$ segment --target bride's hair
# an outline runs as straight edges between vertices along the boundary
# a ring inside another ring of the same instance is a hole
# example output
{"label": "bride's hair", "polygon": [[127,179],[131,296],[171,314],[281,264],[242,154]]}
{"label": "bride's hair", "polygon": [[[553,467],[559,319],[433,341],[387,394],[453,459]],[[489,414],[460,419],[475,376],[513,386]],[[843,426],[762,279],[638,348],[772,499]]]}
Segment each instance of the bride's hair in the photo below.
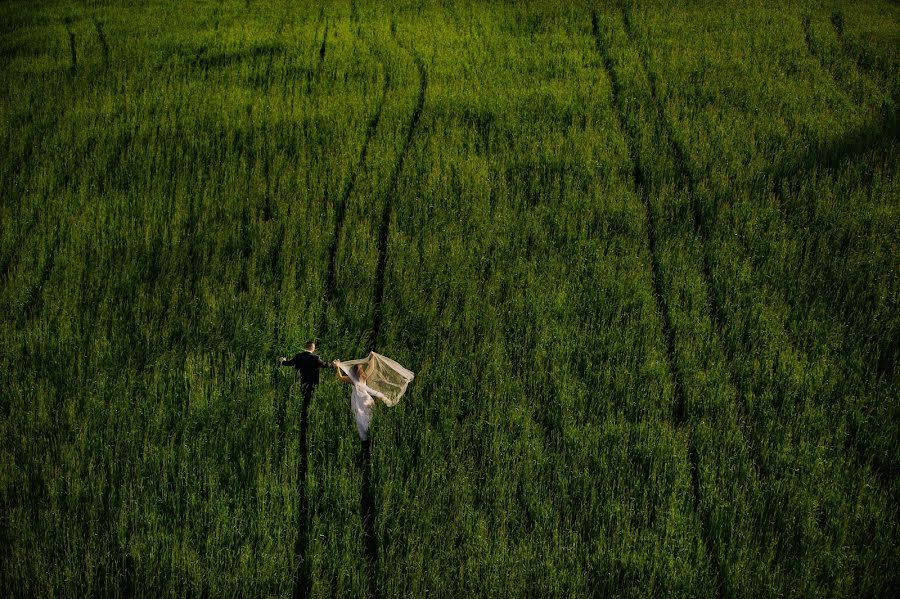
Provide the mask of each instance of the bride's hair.
{"label": "bride's hair", "polygon": [[356,375],[359,380],[363,380],[367,377],[367,373],[365,369],[362,364],[358,364],[354,366],[354,370]]}

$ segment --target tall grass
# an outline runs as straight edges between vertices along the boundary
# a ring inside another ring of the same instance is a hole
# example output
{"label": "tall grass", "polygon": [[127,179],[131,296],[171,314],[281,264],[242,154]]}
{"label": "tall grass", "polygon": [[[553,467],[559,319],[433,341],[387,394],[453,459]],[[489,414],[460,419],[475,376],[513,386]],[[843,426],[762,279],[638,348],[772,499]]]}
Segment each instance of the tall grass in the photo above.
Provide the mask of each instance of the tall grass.
{"label": "tall grass", "polygon": [[[0,585],[7,595],[425,595],[886,595],[898,585],[897,270],[897,9],[889,3],[554,3],[402,4],[237,2],[198,3],[190,12],[173,3],[6,3],[0,10],[0,194],[0,365],[4,373],[0,427]],[[371,462],[364,459],[347,406],[347,389],[327,377],[312,400],[301,445],[302,400],[292,375],[274,361],[317,335],[326,359],[361,356],[371,345],[417,372],[401,405],[375,411]],[[362,515],[375,498],[371,531]]]}

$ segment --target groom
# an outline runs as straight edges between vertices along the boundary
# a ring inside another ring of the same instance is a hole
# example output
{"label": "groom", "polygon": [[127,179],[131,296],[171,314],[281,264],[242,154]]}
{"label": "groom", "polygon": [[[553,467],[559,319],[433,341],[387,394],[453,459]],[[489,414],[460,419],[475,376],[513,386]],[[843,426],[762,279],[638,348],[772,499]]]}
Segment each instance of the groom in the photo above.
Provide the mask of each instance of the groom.
{"label": "groom", "polygon": [[329,368],[332,366],[326,363],[315,353],[316,347],[315,341],[308,341],[305,345],[305,351],[297,354],[289,360],[284,357],[279,358],[279,365],[284,366],[292,366],[299,372],[303,396],[305,403],[309,403],[316,386],[319,384],[319,370],[323,368]]}

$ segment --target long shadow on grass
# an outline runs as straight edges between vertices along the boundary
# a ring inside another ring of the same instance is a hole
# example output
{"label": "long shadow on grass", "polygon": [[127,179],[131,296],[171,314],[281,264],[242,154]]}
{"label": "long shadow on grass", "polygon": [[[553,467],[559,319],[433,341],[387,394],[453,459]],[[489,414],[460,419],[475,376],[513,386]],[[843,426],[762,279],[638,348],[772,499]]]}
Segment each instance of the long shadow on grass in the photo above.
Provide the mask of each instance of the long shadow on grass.
{"label": "long shadow on grass", "polygon": [[376,511],[372,479],[371,441],[362,442],[361,456],[362,468],[362,486],[360,502],[360,511],[365,539],[365,552],[368,564],[369,593],[371,597],[378,597],[378,547],[376,534],[374,526]]}
{"label": "long shadow on grass", "polygon": [[71,29],[72,18],[66,17],[65,22],[69,42],[70,58],[71,65],[70,66],[70,72],[73,77],[77,72],[77,60],[76,39],[75,34]]}
{"label": "long shadow on grass", "polygon": [[299,453],[297,476],[299,490],[298,497],[297,534],[294,551],[296,566],[293,583],[293,598],[308,597],[310,592],[310,582],[308,552],[308,501],[306,479],[308,467],[308,418],[311,393],[302,392],[303,399],[300,416]]}
{"label": "long shadow on grass", "polygon": [[[651,256],[651,278],[662,330],[666,345],[668,368],[675,382],[674,389],[676,402],[675,421],[678,426],[685,426],[685,398],[683,381],[676,366],[674,347],[674,336],[668,313],[668,308],[660,283],[660,269],[657,248],[657,230],[650,204],[650,197],[653,185],[645,173],[638,150],[637,133],[633,124],[626,116],[622,98],[622,85],[609,53],[608,45],[601,36],[597,12],[592,12],[592,31],[596,44],[611,82],[613,103],[624,130],[629,152],[633,161],[632,183],[641,198],[648,229],[648,243]],[[704,544],[705,552],[712,565],[716,596],[722,596],[722,570],[708,534],[709,524],[700,505],[700,490],[696,452],[693,447],[693,443],[689,440],[688,457],[691,465],[692,487],[694,509],[701,523],[700,535]],[[668,131],[668,146],[677,150],[676,161],[682,171],[678,175],[687,192],[693,197],[693,179],[687,176],[683,154]],[[661,111],[652,77],[642,56],[642,65],[651,82],[651,93],[658,115]],[[627,35],[633,45],[633,32],[627,12],[623,7],[623,18]],[[704,250],[704,273],[707,290],[711,287]],[[700,230],[695,209],[694,214],[694,228]]]}
{"label": "long shadow on grass", "polygon": [[110,50],[105,33],[103,22],[98,20],[96,17],[93,17],[93,22],[97,35],[99,45],[100,43],[102,58],[102,64],[104,69],[109,68],[110,58]]}

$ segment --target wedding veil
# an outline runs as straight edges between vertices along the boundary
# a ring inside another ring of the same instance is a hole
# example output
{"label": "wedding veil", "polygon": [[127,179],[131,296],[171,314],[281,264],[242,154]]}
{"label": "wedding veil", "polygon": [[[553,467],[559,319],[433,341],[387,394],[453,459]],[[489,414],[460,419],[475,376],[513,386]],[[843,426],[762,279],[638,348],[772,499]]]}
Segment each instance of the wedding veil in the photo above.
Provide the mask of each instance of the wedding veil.
{"label": "wedding veil", "polygon": [[371,352],[367,358],[337,362],[339,368],[355,383],[359,382],[353,369],[358,364],[367,369],[368,377],[365,385],[385,395],[384,404],[391,407],[397,404],[405,392],[408,385],[414,378],[414,373],[393,360],[375,352]]}

